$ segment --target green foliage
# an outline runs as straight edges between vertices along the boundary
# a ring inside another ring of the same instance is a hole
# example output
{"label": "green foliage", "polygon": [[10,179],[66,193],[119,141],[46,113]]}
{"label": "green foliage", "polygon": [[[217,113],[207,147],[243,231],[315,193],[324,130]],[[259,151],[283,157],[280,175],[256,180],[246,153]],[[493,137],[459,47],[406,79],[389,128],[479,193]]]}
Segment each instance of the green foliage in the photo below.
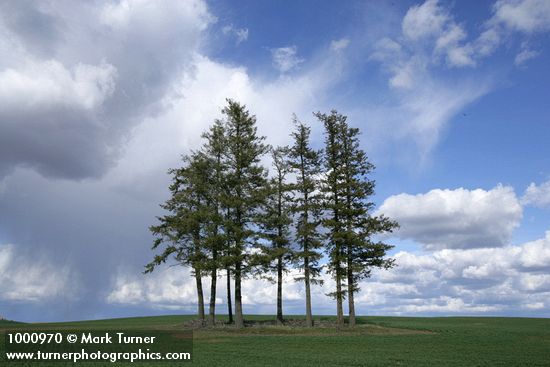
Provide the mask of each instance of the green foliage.
{"label": "green foliage", "polygon": [[[322,256],[320,250],[323,245],[319,231],[321,208],[321,198],[319,194],[321,169],[320,152],[313,149],[310,145],[310,139],[311,129],[294,117],[295,129],[292,133],[293,144],[289,151],[289,166],[296,177],[296,181],[292,187],[295,194],[293,198],[292,211],[295,216],[295,238],[299,248],[293,255],[298,267],[303,270],[308,269],[311,283],[320,283],[318,279],[321,269],[319,262]],[[303,277],[297,279],[303,280]]]}
{"label": "green foliage", "polygon": [[[342,286],[341,283],[345,273],[345,263],[344,242],[346,238],[346,231],[343,214],[346,208],[344,197],[344,189],[345,175],[343,163],[343,148],[341,134],[346,123],[346,117],[333,110],[330,114],[316,113],[315,116],[323,123],[325,130],[325,146],[323,164],[324,170],[321,185],[321,191],[323,195],[323,207],[325,214],[322,224],[327,230],[325,238],[326,242],[325,246],[330,260],[328,265],[328,269],[334,276],[337,282],[337,287]],[[330,294],[338,300],[345,296],[346,291],[342,288]]]}
{"label": "green foliage", "polygon": [[291,170],[287,160],[288,151],[288,147],[278,147],[271,150],[272,166],[274,172],[266,187],[266,196],[258,221],[261,230],[260,235],[266,242],[260,245],[261,252],[257,262],[264,266],[260,269],[264,274],[267,273],[277,271],[280,262],[283,272],[288,272],[287,266],[292,258],[293,252],[291,244],[291,240],[290,227],[293,221],[292,214],[292,185],[288,183],[288,176]]}
{"label": "green foliage", "polygon": [[227,215],[224,222],[224,227],[231,243],[228,262],[238,267],[244,274],[250,271],[255,262],[249,262],[252,258],[249,249],[258,245],[257,241],[258,235],[256,223],[259,209],[265,202],[267,179],[267,170],[261,164],[262,157],[269,151],[269,147],[264,143],[265,137],[257,135],[256,117],[251,115],[245,106],[228,99],[228,104],[222,111],[225,117],[224,123],[225,135],[225,147],[224,151],[226,186],[221,198],[222,205],[227,209]]}
{"label": "green foliage", "polygon": [[209,162],[200,153],[193,153],[192,155],[183,157],[184,167],[177,169],[172,169],[168,172],[172,175],[172,183],[170,187],[171,196],[161,207],[171,214],[156,218],[161,224],[149,227],[155,238],[153,250],[164,245],[164,249],[160,255],[156,255],[151,263],[146,265],[146,273],[152,272],[156,266],[166,262],[172,256],[179,264],[191,266],[194,272],[200,275],[202,269],[207,267],[207,257],[205,251],[204,232],[210,216],[208,187],[207,183],[210,170]]}
{"label": "green foliage", "polygon": [[205,230],[205,246],[211,254],[207,268],[212,271],[217,269],[224,263],[224,259],[218,255],[225,249],[227,242],[227,238],[223,230],[225,209],[222,203],[222,199],[226,192],[227,188],[225,173],[226,169],[226,162],[224,161],[225,139],[225,129],[221,121],[216,120],[209,130],[202,135],[205,141],[200,152],[201,157],[208,163],[208,170],[204,190],[207,190],[208,213],[207,224]]}

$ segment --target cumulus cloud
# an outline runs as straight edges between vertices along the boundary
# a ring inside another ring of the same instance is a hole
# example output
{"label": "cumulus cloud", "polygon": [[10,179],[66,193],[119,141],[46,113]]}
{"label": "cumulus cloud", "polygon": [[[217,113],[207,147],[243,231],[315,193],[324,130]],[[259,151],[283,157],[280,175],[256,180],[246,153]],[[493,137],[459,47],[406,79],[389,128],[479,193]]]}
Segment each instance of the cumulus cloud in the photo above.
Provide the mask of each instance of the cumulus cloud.
{"label": "cumulus cloud", "polygon": [[[177,267],[164,268],[147,275],[135,275],[135,272],[127,272],[119,271],[113,279],[111,288],[106,298],[106,302],[115,305],[137,305],[160,309],[195,311],[197,303],[196,281],[187,268]],[[248,278],[243,281],[242,287],[244,312],[257,312],[261,310],[265,312],[274,312],[277,289],[275,284],[264,280]],[[305,295],[302,283],[294,281],[295,277],[299,275],[299,271],[294,270],[284,275],[284,288],[283,299],[287,310],[291,309],[300,312],[304,305],[304,299]],[[216,298],[218,313],[226,313],[226,276],[219,276]],[[312,293],[319,301],[316,305],[317,309],[324,308],[330,305],[330,300],[324,298],[322,287],[313,287]],[[210,295],[209,290],[210,278],[204,277],[203,284],[205,303],[208,303]]]}
{"label": "cumulus cloud", "polygon": [[446,59],[449,66],[457,67],[474,66],[475,62],[472,58],[472,48],[462,43],[467,38],[467,34],[463,27],[455,21],[448,8],[440,4],[438,0],[428,0],[425,3],[411,7],[407,12],[402,22],[402,30],[403,34],[408,41],[425,45],[429,45],[435,58],[439,55],[446,55]]}
{"label": "cumulus cloud", "polygon": [[[444,315],[471,314],[506,314],[513,311],[515,315],[528,315],[550,306],[550,277],[545,272],[550,266],[550,230],[544,238],[517,246],[508,245],[500,248],[492,248],[440,250],[427,254],[417,254],[401,251],[394,255],[398,266],[388,271],[375,271],[372,278],[360,282],[360,291],[356,297],[356,309],[359,314],[378,314],[391,315],[414,314]],[[130,276],[120,273],[114,278],[112,288],[106,300],[112,304],[140,304],[163,309],[183,309],[191,311],[196,308],[196,293],[193,280],[187,270],[178,267],[161,270],[152,276]],[[264,280],[246,279],[243,284],[243,301],[245,310],[259,310],[270,313],[275,312],[276,286]],[[284,308],[286,313],[303,313],[304,293],[302,284],[292,280],[298,274],[294,271],[284,277]],[[313,287],[312,295],[315,312],[334,312],[335,304],[326,294],[335,285],[329,274],[321,273],[326,285]],[[225,278],[220,276],[217,298],[218,312],[225,313]],[[210,283],[205,277],[203,286]]]}
{"label": "cumulus cloud", "polygon": [[301,58],[297,55],[297,46],[289,46],[287,47],[276,48],[271,50],[273,63],[276,68],[282,73],[285,73],[295,68],[305,60]]}
{"label": "cumulus cloud", "polygon": [[512,188],[500,185],[488,191],[480,189],[470,190],[460,188],[455,190],[439,189],[432,190],[425,194],[412,195],[402,194],[392,196],[385,200],[378,211],[398,221],[401,227],[396,233],[398,237],[412,239],[422,244],[426,249],[433,250],[448,248],[456,248],[494,247],[503,246],[509,243],[513,230],[518,227],[522,216],[522,208]]}
{"label": "cumulus cloud", "polygon": [[550,207],[550,180],[539,185],[532,183],[526,189],[524,194],[521,199],[522,204],[534,206],[539,207]]}
{"label": "cumulus cloud", "polygon": [[[394,255],[399,266],[389,271],[377,272],[374,277],[362,286],[368,288],[378,291],[378,301],[369,307],[377,312],[399,314],[421,313],[450,315],[455,314],[505,314],[513,310],[515,314],[527,315],[549,305],[550,295],[550,278],[545,274],[550,264],[548,253],[550,246],[550,240],[548,232],[544,238],[517,246],[508,245],[500,248],[450,249],[438,250],[428,254],[418,254],[402,251]],[[390,290],[395,288],[403,291],[399,294],[394,296]],[[536,264],[532,262],[537,257]]]}
{"label": "cumulus cloud", "polygon": [[183,309],[189,308],[197,303],[195,280],[190,275],[188,269],[179,267],[180,268],[163,268],[147,276],[134,272],[130,275],[120,271],[115,277],[113,281],[114,283],[111,292],[107,295],[106,302],[116,304],[134,305],[139,304],[155,308],[166,309],[172,309],[176,308]]}
{"label": "cumulus cloud", "polygon": [[518,261],[524,271],[540,271],[547,273],[550,267],[550,231],[547,231],[545,238],[536,240],[523,245],[523,249]]}

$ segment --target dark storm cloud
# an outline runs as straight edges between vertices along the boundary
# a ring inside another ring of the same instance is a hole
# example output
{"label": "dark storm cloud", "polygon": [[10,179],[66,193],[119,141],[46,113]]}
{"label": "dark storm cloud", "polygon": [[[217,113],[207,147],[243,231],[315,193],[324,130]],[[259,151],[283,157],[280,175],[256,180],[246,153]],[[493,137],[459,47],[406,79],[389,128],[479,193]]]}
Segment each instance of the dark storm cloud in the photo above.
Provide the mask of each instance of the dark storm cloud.
{"label": "dark storm cloud", "polygon": [[[71,319],[96,316],[96,312],[103,304],[111,285],[112,278],[119,268],[132,264],[132,272],[139,275],[150,258],[151,238],[147,229],[154,221],[155,214],[160,214],[158,205],[166,194],[163,189],[167,184],[167,177],[164,173],[155,171],[149,179],[160,189],[138,198],[90,180],[82,182],[50,180],[28,170],[19,170],[6,179],[6,187],[0,197],[0,244],[12,243],[13,255],[5,275],[16,284],[12,287],[8,284],[0,284],[5,297],[8,291],[13,293],[12,303],[24,303],[26,308],[4,307],[2,312],[10,311],[9,317],[21,320]],[[37,304],[58,310],[49,315],[31,311]],[[26,265],[27,271],[43,272],[42,277],[28,277],[24,270]],[[23,293],[27,285],[29,290]]]}
{"label": "dark storm cloud", "polygon": [[113,146],[116,142],[112,135],[108,134],[108,130],[100,127],[97,122],[96,117],[85,112],[59,108],[52,111],[42,112],[30,111],[24,114],[0,114],[2,122],[0,138],[0,173],[8,174],[17,165],[31,167],[46,177],[61,177],[72,178],[99,177],[111,163],[114,155],[113,148],[107,150],[106,147]]}
{"label": "dark storm cloud", "polygon": [[188,71],[191,59],[200,42],[200,33],[212,19],[203,3],[193,1],[171,5],[162,1],[148,4],[63,2],[8,2],[2,6],[0,21],[0,84],[0,175],[6,176],[16,166],[31,167],[46,176],[73,179],[102,176],[111,165],[130,130],[145,118],[163,110],[162,100],[169,93],[181,72]]}
{"label": "dark storm cloud", "polygon": [[0,18],[3,23],[13,30],[13,36],[17,38],[20,42],[29,46],[28,49],[40,56],[47,57],[53,57],[55,49],[52,45],[56,44],[62,39],[62,32],[61,25],[56,17],[48,13],[36,2],[25,0],[19,1],[7,1],[0,3]]}

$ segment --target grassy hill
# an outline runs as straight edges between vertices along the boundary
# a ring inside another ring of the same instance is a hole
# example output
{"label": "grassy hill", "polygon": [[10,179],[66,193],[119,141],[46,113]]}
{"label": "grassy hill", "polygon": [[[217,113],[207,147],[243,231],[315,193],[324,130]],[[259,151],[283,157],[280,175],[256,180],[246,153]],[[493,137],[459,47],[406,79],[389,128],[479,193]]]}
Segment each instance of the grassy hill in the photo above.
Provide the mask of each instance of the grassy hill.
{"label": "grassy hill", "polygon": [[[506,318],[411,318],[389,317],[359,317],[360,323],[356,329],[338,331],[329,325],[333,317],[316,317],[317,324],[326,325],[310,329],[297,326],[277,326],[269,324],[273,316],[247,316],[252,323],[243,330],[236,330],[228,326],[193,331],[193,366],[411,366],[550,366],[550,319]],[[157,330],[181,330],[192,320],[192,316],[159,316],[59,323],[28,324],[8,322],[0,322],[0,329],[99,329],[122,330],[138,329]],[[135,363],[127,365],[152,366],[162,366],[162,361],[148,364]],[[296,319],[300,316],[289,316]],[[4,341],[0,340],[3,348]]]}

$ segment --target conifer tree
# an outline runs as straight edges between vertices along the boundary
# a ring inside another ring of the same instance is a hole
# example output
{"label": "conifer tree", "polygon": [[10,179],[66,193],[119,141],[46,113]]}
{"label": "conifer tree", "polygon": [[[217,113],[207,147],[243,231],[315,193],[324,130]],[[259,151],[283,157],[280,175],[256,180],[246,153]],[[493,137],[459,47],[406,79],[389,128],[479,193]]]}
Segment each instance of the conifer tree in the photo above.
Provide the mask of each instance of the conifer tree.
{"label": "conifer tree", "polygon": [[293,210],[295,217],[296,240],[299,246],[299,250],[295,252],[294,256],[299,268],[303,270],[303,277],[296,280],[304,281],[306,297],[306,325],[310,328],[313,324],[311,297],[311,284],[321,283],[317,278],[320,272],[319,261],[321,257],[320,249],[322,245],[318,230],[320,213],[319,178],[321,168],[320,156],[318,151],[312,149],[310,145],[310,128],[299,121],[294,117],[296,129],[291,135],[293,139],[293,144],[289,152],[289,164],[297,178],[294,187]]}
{"label": "conifer tree", "polygon": [[250,249],[257,245],[257,226],[255,222],[259,209],[265,199],[267,176],[267,172],[261,163],[261,159],[268,151],[268,146],[264,143],[265,137],[257,135],[256,119],[244,106],[228,98],[228,104],[221,112],[225,115],[224,125],[226,136],[225,142],[226,178],[227,191],[223,196],[223,204],[227,209],[228,215],[224,225],[231,245],[228,260],[232,267],[234,277],[235,307],[235,327],[240,328],[244,327],[242,304],[242,290],[241,285],[243,277],[251,270],[250,255]]}
{"label": "conifer tree", "polygon": [[145,273],[150,273],[159,265],[166,262],[170,258],[174,258],[178,264],[191,267],[196,283],[198,306],[198,317],[204,325],[205,320],[204,303],[202,283],[202,277],[206,268],[207,256],[204,235],[205,228],[209,216],[207,186],[209,167],[208,162],[199,154],[194,153],[190,156],[183,157],[184,164],[182,168],[169,170],[173,177],[170,189],[172,195],[161,207],[171,214],[157,218],[161,224],[149,227],[156,238],[153,245],[154,250],[164,244],[164,249],[161,254],[155,256],[152,262],[146,265]]}
{"label": "conifer tree", "polygon": [[359,291],[358,284],[359,280],[370,276],[372,268],[376,267],[388,269],[393,266],[394,260],[385,256],[393,246],[380,242],[373,242],[372,237],[377,234],[392,231],[398,224],[383,216],[372,216],[370,212],[375,204],[369,199],[374,193],[375,182],[367,176],[374,170],[374,165],[369,161],[365,152],[360,148],[359,135],[359,129],[349,127],[346,121],[342,116],[339,135],[341,144],[342,191],[344,202],[341,212],[342,220],[345,224],[343,234],[344,251],[346,252],[347,288],[349,319],[349,327],[355,326],[355,315],[354,294]]}
{"label": "conifer tree", "polygon": [[344,249],[345,226],[342,215],[345,208],[345,202],[342,189],[343,178],[341,130],[346,118],[334,110],[329,114],[316,113],[315,116],[323,123],[325,130],[325,142],[322,186],[323,198],[323,207],[326,214],[323,220],[323,226],[327,229],[326,238],[326,248],[329,256],[328,269],[335,279],[336,287],[335,291],[328,294],[336,299],[337,307],[337,325],[340,329],[344,324],[343,303],[346,293],[345,277],[346,273],[346,260]]}
{"label": "conifer tree", "polygon": [[209,209],[206,244],[210,254],[208,261],[205,265],[210,272],[211,276],[211,280],[208,323],[212,327],[215,323],[215,317],[216,295],[218,270],[223,264],[223,252],[226,242],[226,237],[223,231],[224,209],[222,206],[221,200],[225,187],[225,180],[224,176],[225,166],[224,158],[225,140],[223,124],[217,119],[209,130],[203,134],[204,143],[201,152],[204,158],[209,163],[208,182],[206,187]]}
{"label": "conifer tree", "polygon": [[283,324],[283,308],[282,301],[283,273],[288,272],[288,265],[292,257],[292,251],[290,243],[290,227],[292,223],[291,200],[291,185],[287,182],[290,171],[290,167],[287,159],[288,151],[288,147],[278,147],[271,150],[272,164],[274,173],[267,188],[268,192],[260,222],[262,229],[262,237],[268,242],[261,247],[264,266],[262,270],[270,272],[275,272],[277,275],[277,323]]}

